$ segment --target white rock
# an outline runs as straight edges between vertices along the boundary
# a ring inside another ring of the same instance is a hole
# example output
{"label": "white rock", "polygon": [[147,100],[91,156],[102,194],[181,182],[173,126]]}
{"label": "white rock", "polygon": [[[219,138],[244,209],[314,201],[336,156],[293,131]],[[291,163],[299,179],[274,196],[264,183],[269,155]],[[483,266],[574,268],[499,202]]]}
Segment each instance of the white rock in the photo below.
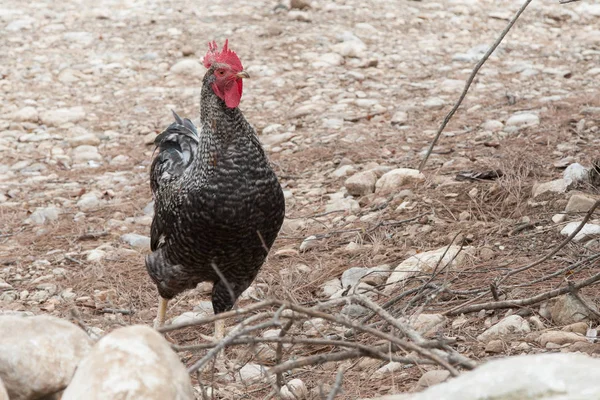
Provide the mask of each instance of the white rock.
{"label": "white rock", "polygon": [[481,126],[482,129],[488,131],[495,132],[500,131],[504,128],[504,124],[500,121],[496,120],[486,120]]}
{"label": "white rock", "polygon": [[433,97],[428,99],[423,102],[423,106],[427,109],[436,110],[442,109],[445,105],[446,104],[445,100],[435,97]]}
{"label": "white rock", "polygon": [[121,236],[121,240],[129,244],[131,247],[142,250],[150,250],[150,238],[146,236],[133,233],[129,233]]}
{"label": "white rock", "polygon": [[94,249],[90,251],[89,251],[86,257],[86,260],[92,262],[98,262],[102,260],[106,257],[106,252],[100,249]]}
{"label": "white rock", "polygon": [[328,327],[326,320],[319,318],[313,318],[303,323],[302,328],[303,333],[308,336],[320,336],[325,333]]}
{"label": "white rock", "polygon": [[31,317],[0,315],[0,378],[3,382],[10,398],[14,400],[37,399],[56,392],[64,388],[70,381],[80,361],[90,350],[92,342],[85,332],[70,322],[49,316],[39,316]]}
{"label": "white rock", "polygon": [[[470,248],[466,247],[461,250],[461,246],[453,245],[448,248],[447,246],[434,250],[416,254],[405,260],[397,266],[389,277],[386,282],[386,292],[391,292],[401,283],[406,279],[421,272],[428,273],[432,272],[436,266],[438,273],[449,266],[451,268],[455,268],[463,263],[466,255]],[[440,262],[443,254],[444,256]],[[448,265],[452,261],[452,263]]]}
{"label": "white rock", "polygon": [[329,129],[340,129],[342,128],[344,124],[344,120],[340,118],[328,118],[323,120],[323,127]]}
{"label": "white rock", "polygon": [[400,370],[404,368],[406,364],[397,362],[390,362],[381,367],[377,370],[371,375],[371,379],[382,379],[387,377],[391,375],[395,372]]}
{"label": "white rock", "polygon": [[125,155],[120,154],[112,158],[109,164],[114,166],[118,166],[127,164],[129,157]]}
{"label": "white rock", "polygon": [[[25,17],[27,18],[12,20],[4,29],[7,31],[12,32],[16,32],[22,30],[27,30],[31,29],[36,21],[35,19],[30,17]],[[5,10],[0,10],[3,11]]]}
{"label": "white rock", "polygon": [[586,182],[588,179],[588,174],[589,172],[587,168],[578,163],[573,163],[566,168],[563,173],[563,179],[570,183],[577,183]]}
{"label": "white rock", "polygon": [[344,61],[343,57],[339,54],[335,53],[323,53],[319,58],[317,62],[313,63],[313,66],[318,67],[337,66],[342,65]]}
{"label": "white rock", "polygon": [[345,57],[360,57],[364,56],[367,47],[364,42],[360,41],[360,39],[354,40],[346,41],[336,44],[332,46],[332,50],[337,53]]}
{"label": "white rock", "polygon": [[77,147],[82,145],[95,146],[100,145],[100,139],[94,133],[88,132],[81,128],[82,129],[76,129],[75,132],[72,132],[73,136],[67,139],[67,140],[72,147]]}
{"label": "white rock", "polygon": [[406,184],[423,181],[426,177],[417,170],[406,168],[397,168],[385,173],[378,180],[376,184],[376,192],[381,194],[394,192],[400,190],[400,187]]}
{"label": "white rock", "polygon": [[368,269],[363,267],[353,267],[346,270],[342,273],[341,280],[341,284],[343,289],[347,289],[349,285],[351,288],[356,286],[360,282],[362,277],[368,273]]}
{"label": "white rock", "polygon": [[39,117],[42,123],[52,126],[59,126],[70,122],[75,123],[80,121],[84,119],[86,115],[84,108],[80,106],[68,108],[63,108],[42,112]]}
{"label": "white rock", "polygon": [[241,379],[242,382],[249,383],[259,381],[263,379],[267,375],[264,367],[258,364],[251,363],[247,363],[239,370],[237,374]]}
{"label": "white rock", "polygon": [[340,279],[336,278],[334,278],[328,281],[327,281],[321,285],[321,290],[322,294],[326,297],[329,297],[336,293],[342,289],[342,285]]}
{"label": "white rock", "polygon": [[561,214],[557,214],[553,215],[552,220],[554,223],[558,224],[564,222],[566,218],[566,214],[562,213]]}
{"label": "white rock", "polygon": [[363,196],[374,192],[376,183],[378,179],[377,175],[374,171],[370,170],[368,171],[364,171],[356,174],[347,179],[344,184],[349,193],[354,196]]}
{"label": "white rock", "polygon": [[202,77],[206,70],[199,62],[193,59],[185,59],[180,61],[175,64],[170,68],[170,72],[177,75],[187,76],[194,77]]}
{"label": "white rock", "polygon": [[517,315],[511,315],[504,318],[481,334],[476,338],[480,341],[487,341],[494,338],[497,338],[513,334],[518,334],[529,333],[531,329],[528,321]]}
{"label": "white rock", "polygon": [[[581,230],[577,233],[573,239],[574,242],[588,241],[597,237],[600,236],[600,225],[594,224],[585,224]],[[567,224],[561,231],[561,235],[566,236],[570,236],[576,229],[580,225],[581,221],[575,221]]]}
{"label": "white rock", "polygon": [[339,178],[347,176],[355,172],[355,167],[352,165],[341,165],[341,166],[334,171],[330,174],[334,177]]}
{"label": "white rock", "polygon": [[86,193],[81,196],[77,203],[77,205],[81,211],[89,211],[97,209],[101,203],[96,194],[92,192],[90,193]]}
{"label": "white rock", "polygon": [[73,149],[73,153],[72,157],[75,162],[101,161],[102,161],[102,157],[99,153],[97,147],[88,145],[81,145]]}
{"label": "white rock", "polygon": [[175,324],[186,323],[206,316],[204,312],[185,312],[180,315],[174,318],[171,322],[171,324]]}
{"label": "white rock", "polygon": [[53,221],[58,220],[60,212],[59,208],[53,207],[47,207],[45,208],[37,208],[25,222],[26,223],[30,223],[40,225],[44,224],[47,221]]}
{"label": "white rock", "polygon": [[465,81],[461,80],[451,79],[446,79],[440,84],[440,89],[445,92],[459,92],[463,90],[465,86]]}
{"label": "white rock", "polygon": [[260,138],[261,142],[265,145],[271,146],[275,146],[288,141],[293,137],[295,136],[295,134],[291,132],[285,132],[285,133],[262,135]]}
{"label": "white rock", "polygon": [[569,184],[569,182],[564,179],[559,179],[539,184],[533,184],[532,195],[535,198],[540,196],[546,193],[563,193],[567,191]]}
{"label": "white rock", "polygon": [[384,264],[375,267],[369,268],[367,274],[363,277],[361,281],[365,283],[373,286],[377,286],[383,284],[390,275],[392,271],[392,267],[388,264]]}
{"label": "white rock", "polygon": [[284,385],[281,389],[280,393],[283,400],[302,400],[307,399],[309,393],[307,388],[303,381],[297,378],[291,380]]}
{"label": "white rock", "polygon": [[37,122],[39,118],[38,112],[37,109],[31,106],[27,106],[20,109],[20,110],[13,114],[13,118],[15,121],[22,122]]}
{"label": "white rock", "polygon": [[62,400],[95,400],[124,398],[154,400],[172,399],[181,400],[195,400],[189,375],[176,353],[171,350],[170,344],[156,331],[147,326],[136,325],[118,329],[100,339],[79,365],[72,381],[62,396]]}
{"label": "white rock", "polygon": [[[590,399],[600,397],[600,387],[597,383],[600,378],[600,360],[578,353],[557,353],[508,357],[488,362],[472,371],[465,372],[447,382],[433,386],[420,393],[411,395],[409,400],[477,400],[488,399],[549,400]],[[407,400],[400,396],[387,396],[384,400]]]}
{"label": "white rock", "polygon": [[408,113],[400,110],[401,111],[396,111],[392,117],[391,122],[392,125],[405,125],[408,121]]}
{"label": "white rock", "polygon": [[506,121],[506,125],[508,126],[527,127],[539,125],[540,121],[538,116],[534,114],[530,113],[521,113],[519,114],[514,114]]}
{"label": "white rock", "polygon": [[316,236],[312,235],[310,236],[305,238],[301,243],[299,248],[300,252],[304,252],[314,248],[318,247],[318,241]]}
{"label": "white rock", "polygon": [[359,203],[355,200],[351,198],[341,198],[332,200],[326,204],[325,208],[325,212],[340,211],[347,211],[353,213],[360,211],[360,207]]}

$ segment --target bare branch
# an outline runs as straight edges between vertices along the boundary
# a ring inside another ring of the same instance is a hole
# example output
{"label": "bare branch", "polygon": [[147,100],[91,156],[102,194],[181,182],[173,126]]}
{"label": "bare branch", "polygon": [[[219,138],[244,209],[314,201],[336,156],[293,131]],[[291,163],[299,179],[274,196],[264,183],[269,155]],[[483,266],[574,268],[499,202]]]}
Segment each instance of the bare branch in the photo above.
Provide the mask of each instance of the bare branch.
{"label": "bare branch", "polygon": [[499,45],[515,23],[520,16],[531,2],[533,0],[526,0],[525,2],[510,21],[500,35],[478,63],[473,70],[467,81],[464,89],[456,103],[444,119],[433,140],[426,154],[419,167],[419,171],[423,171],[428,159],[444,129],[460,106],[466,95],[473,81],[479,70]]}

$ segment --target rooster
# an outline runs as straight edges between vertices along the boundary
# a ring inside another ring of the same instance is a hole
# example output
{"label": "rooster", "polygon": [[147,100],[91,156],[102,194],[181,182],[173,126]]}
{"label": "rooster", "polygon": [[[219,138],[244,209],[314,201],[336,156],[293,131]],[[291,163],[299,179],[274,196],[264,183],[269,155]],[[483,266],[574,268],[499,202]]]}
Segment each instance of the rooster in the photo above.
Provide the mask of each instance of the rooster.
{"label": "rooster", "polygon": [[[175,121],[154,140],[159,151],[152,163],[150,173],[151,188],[155,202],[155,213],[151,228],[151,251],[145,261],[147,271],[157,287],[160,297],[155,328],[164,325],[168,301],[180,293],[205,281],[213,282],[212,303],[215,315],[230,310],[239,296],[253,282],[278,234],[284,218],[285,204],[282,188],[254,131],[238,107],[242,95],[243,79],[249,77],[236,53],[230,50],[227,39],[220,52],[215,42],[210,43],[208,51],[203,59],[204,66],[208,69],[203,79],[200,106],[201,117],[198,129],[189,119],[182,119],[173,111]],[[222,320],[216,322],[214,338],[218,340],[224,338],[224,324]]]}

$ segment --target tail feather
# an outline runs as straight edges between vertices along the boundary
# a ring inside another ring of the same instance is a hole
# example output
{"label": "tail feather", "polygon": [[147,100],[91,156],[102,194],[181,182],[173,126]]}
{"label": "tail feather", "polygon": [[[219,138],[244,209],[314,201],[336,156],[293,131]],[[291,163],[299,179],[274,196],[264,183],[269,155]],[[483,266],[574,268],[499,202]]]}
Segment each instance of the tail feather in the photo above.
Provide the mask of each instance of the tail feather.
{"label": "tail feather", "polygon": [[151,169],[151,186],[154,193],[162,183],[160,182],[169,181],[181,175],[186,168],[190,165],[196,155],[199,139],[197,130],[192,121],[186,118],[182,119],[172,110],[175,121],[156,137],[154,143],[159,152],[153,162]]}

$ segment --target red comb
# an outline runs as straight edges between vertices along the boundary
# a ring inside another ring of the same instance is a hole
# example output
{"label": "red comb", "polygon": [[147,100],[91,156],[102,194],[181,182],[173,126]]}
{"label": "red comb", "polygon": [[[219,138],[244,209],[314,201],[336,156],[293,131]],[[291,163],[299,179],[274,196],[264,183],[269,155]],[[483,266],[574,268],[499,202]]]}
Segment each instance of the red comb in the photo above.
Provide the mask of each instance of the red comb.
{"label": "red comb", "polygon": [[230,65],[233,70],[238,71],[242,71],[243,69],[241,62],[239,58],[234,51],[228,49],[228,40],[226,39],[222,49],[219,53],[216,41],[209,42],[208,45],[209,49],[203,59],[203,63],[206,68],[210,68],[213,63],[221,63]]}

